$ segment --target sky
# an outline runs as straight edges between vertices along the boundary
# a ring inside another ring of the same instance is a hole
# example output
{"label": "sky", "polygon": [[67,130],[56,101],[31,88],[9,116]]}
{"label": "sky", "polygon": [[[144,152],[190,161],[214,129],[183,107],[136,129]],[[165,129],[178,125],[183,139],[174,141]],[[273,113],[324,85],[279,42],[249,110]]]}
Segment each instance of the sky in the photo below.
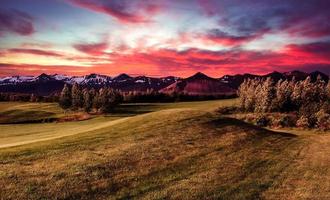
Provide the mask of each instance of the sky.
{"label": "sky", "polygon": [[324,0],[1,0],[0,7],[0,76],[50,74],[85,75],[91,73],[107,74],[112,76],[122,73],[134,75],[163,76],[172,75],[186,77],[198,72],[202,72],[214,77],[219,77],[226,74],[241,74],[245,73],[264,74],[274,71],[283,72],[297,70],[309,72],[317,70],[330,74],[330,0]]}

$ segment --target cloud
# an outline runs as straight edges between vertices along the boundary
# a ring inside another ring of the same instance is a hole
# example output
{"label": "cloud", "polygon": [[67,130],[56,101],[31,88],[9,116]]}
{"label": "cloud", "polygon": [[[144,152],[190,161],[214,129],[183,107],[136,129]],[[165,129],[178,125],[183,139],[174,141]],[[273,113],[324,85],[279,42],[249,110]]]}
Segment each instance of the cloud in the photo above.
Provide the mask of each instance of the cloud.
{"label": "cloud", "polygon": [[262,52],[249,50],[236,49],[216,51],[205,50],[193,48],[182,51],[178,51],[173,49],[165,49],[151,50],[147,52],[134,52],[130,54],[114,54],[109,58],[113,62],[110,66],[130,66],[133,68],[137,66],[146,66],[145,69],[141,67],[141,70],[146,71],[150,68],[154,67],[158,68],[159,72],[173,73],[175,74],[184,72],[205,71],[214,74],[254,73],[261,74],[268,73],[274,71],[288,71],[296,69],[301,69],[305,71],[308,65],[311,69],[318,69],[326,72],[324,67],[330,65],[330,57],[320,59],[322,58],[315,52],[313,55],[314,50],[324,48],[325,44],[310,44],[299,48],[311,53],[307,55],[297,57],[296,50],[294,52],[292,45],[290,50],[287,49],[281,52],[267,51]]}
{"label": "cloud", "polygon": [[260,37],[261,34],[260,33],[252,35],[233,35],[226,32],[224,32],[219,29],[210,29],[212,30],[208,30],[206,34],[199,34],[196,36],[200,38],[204,41],[211,41],[218,44],[226,46],[237,46],[248,42]]}
{"label": "cloud", "polygon": [[157,13],[160,7],[155,4],[151,3],[148,1],[141,1],[117,0],[108,1],[106,0],[68,0],[71,4],[96,12],[103,13],[112,17],[123,23],[141,23],[150,22],[150,15]]}
{"label": "cloud", "polygon": [[73,47],[77,50],[83,53],[94,56],[98,56],[104,54],[104,52],[108,47],[108,46],[107,42],[101,42],[99,43],[86,43],[74,44]]}
{"label": "cloud", "polygon": [[13,53],[17,53],[28,54],[44,56],[59,57],[63,57],[63,55],[59,53],[52,51],[36,49],[31,49],[17,48],[14,48],[6,50],[6,52]]}
{"label": "cloud", "polygon": [[320,59],[321,60],[330,60],[330,42],[314,42],[316,43],[298,44],[291,44],[286,46],[287,52],[289,54],[293,55],[297,57],[316,57]]}
{"label": "cloud", "polygon": [[55,74],[55,73],[59,74],[63,74],[64,72],[68,74],[79,74],[84,75],[88,73],[90,73],[89,68],[82,66],[61,65],[44,65],[32,64],[34,65],[28,64],[23,64],[25,63],[19,64],[14,64],[0,63],[0,77],[7,76],[10,74],[21,75],[39,75],[42,73]]}
{"label": "cloud", "polygon": [[[214,51],[192,48],[181,51],[173,49],[150,49],[146,52],[134,51],[125,54],[117,53],[105,54],[109,57],[93,61],[96,57],[72,57],[72,59],[90,63],[89,67],[81,68],[74,66],[65,66],[60,69],[48,66],[30,65],[26,65],[22,64],[18,66],[22,72],[27,72],[32,70],[36,73],[49,68],[49,72],[53,72],[60,73],[64,71],[70,73],[77,74],[93,72],[117,74],[124,72],[132,73],[157,74],[169,75],[188,76],[198,71],[202,71],[214,77],[219,77],[225,74],[252,73],[263,74],[275,71],[286,71],[297,70],[310,71],[319,70],[329,74],[330,61],[330,57],[324,57],[323,53],[319,54],[316,52],[328,51],[325,44],[310,43],[302,45],[290,45],[281,52],[267,51],[262,52],[249,50],[237,49]],[[15,69],[12,67],[4,69],[10,72]],[[302,54],[299,55],[297,60],[297,53]],[[19,73],[19,68],[15,72]],[[64,59],[68,59],[66,56]]]}
{"label": "cloud", "polygon": [[23,42],[20,46],[20,47],[25,48],[36,48],[34,47],[41,48],[49,48],[53,47],[53,44],[48,42]]}
{"label": "cloud", "polygon": [[329,21],[330,17],[329,6],[329,1],[325,0],[305,0],[303,3],[298,0],[279,1],[275,0],[268,1],[258,0],[237,0],[225,1],[207,0],[198,2],[205,14],[210,15],[219,19],[219,25],[227,27],[233,32],[235,32],[239,35],[253,35],[260,32],[286,32],[295,36],[299,36],[315,38],[329,36],[330,32],[330,25]]}
{"label": "cloud", "polygon": [[0,35],[1,35],[8,32],[11,33],[15,33],[21,35],[30,35],[34,33],[35,29],[33,25],[33,18],[28,14],[24,12],[16,10],[6,10],[0,9]]}

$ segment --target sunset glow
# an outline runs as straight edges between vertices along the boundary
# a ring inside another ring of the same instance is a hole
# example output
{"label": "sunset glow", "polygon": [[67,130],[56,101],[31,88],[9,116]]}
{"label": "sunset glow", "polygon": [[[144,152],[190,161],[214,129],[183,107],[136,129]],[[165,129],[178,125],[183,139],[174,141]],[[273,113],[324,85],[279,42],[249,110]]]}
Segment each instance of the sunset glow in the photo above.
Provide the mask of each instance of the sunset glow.
{"label": "sunset glow", "polygon": [[45,72],[50,74],[57,73],[71,75],[79,75],[91,73],[114,75],[121,73],[161,76],[173,75],[186,77],[200,71],[214,77],[219,77],[225,74],[250,73],[261,74],[277,71],[301,70],[308,72],[318,70],[330,74],[330,3],[326,0],[292,0],[284,1],[272,0],[268,1],[260,0],[97,0],[2,0],[0,7],[0,76],[17,75],[35,75]]}

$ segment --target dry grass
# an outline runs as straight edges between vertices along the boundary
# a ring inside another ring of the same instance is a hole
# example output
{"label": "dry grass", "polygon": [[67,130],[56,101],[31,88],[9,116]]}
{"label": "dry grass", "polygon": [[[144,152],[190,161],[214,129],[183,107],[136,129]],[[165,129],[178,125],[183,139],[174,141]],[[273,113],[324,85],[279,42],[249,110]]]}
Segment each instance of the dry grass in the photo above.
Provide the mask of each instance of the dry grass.
{"label": "dry grass", "polygon": [[[295,199],[299,198],[304,199],[315,196],[322,198],[329,192],[326,183],[318,189],[317,179],[325,176],[329,177],[328,158],[323,150],[330,147],[330,139],[327,134],[319,135],[313,134],[294,134],[272,131],[256,127],[238,120],[219,116],[211,109],[216,109],[218,105],[226,105],[230,102],[213,101],[202,104],[174,104],[162,107],[158,105],[154,112],[128,116],[120,112],[123,118],[115,124],[106,121],[107,117],[78,122],[63,123],[63,125],[72,123],[80,126],[84,123],[100,127],[66,137],[10,148],[0,149],[0,198],[5,199]],[[320,153],[314,155],[310,150]],[[312,165],[307,164],[312,161]],[[323,145],[319,146],[320,141]]]}

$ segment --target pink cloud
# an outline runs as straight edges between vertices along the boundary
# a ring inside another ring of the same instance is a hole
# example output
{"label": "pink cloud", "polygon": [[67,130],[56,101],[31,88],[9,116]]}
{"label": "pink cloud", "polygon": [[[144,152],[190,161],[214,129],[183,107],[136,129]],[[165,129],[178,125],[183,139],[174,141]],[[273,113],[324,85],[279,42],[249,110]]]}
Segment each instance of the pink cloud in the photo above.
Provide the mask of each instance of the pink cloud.
{"label": "pink cloud", "polygon": [[44,56],[59,57],[63,57],[63,55],[59,53],[52,51],[47,50],[33,49],[16,48],[13,48],[11,49],[6,50],[6,52],[13,53],[15,53],[30,54]]}
{"label": "pink cloud", "polygon": [[77,50],[86,54],[94,56],[98,56],[104,54],[104,52],[108,47],[108,46],[107,42],[101,42],[99,43],[86,43],[74,44],[73,47]]}

